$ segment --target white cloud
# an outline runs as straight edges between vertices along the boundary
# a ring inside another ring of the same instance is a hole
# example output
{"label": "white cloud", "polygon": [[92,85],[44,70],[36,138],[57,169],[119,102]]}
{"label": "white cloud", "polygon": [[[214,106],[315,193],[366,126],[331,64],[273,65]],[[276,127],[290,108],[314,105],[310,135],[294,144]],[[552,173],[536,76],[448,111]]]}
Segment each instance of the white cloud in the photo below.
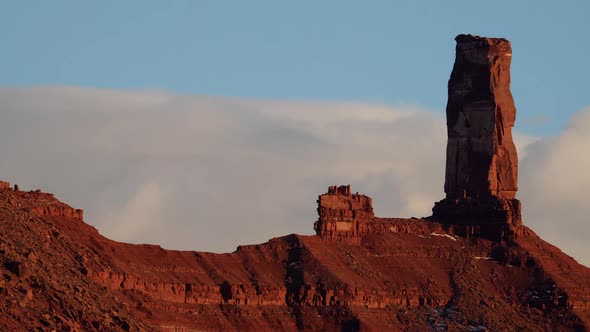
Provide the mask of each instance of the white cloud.
{"label": "white cloud", "polygon": [[[332,102],[272,101],[214,97],[177,95],[159,91],[131,92],[68,87],[41,87],[37,88],[0,88],[0,145],[2,178],[31,189],[40,188],[54,193],[62,200],[85,210],[86,219],[108,237],[121,241],[157,243],[169,248],[221,251],[233,250],[239,244],[263,242],[272,237],[290,233],[311,234],[316,216],[316,197],[333,184],[352,184],[353,190],[373,196],[376,214],[383,216],[425,216],[430,214],[433,203],[443,197],[446,132],[443,112],[426,112],[416,107]],[[590,260],[582,250],[585,246],[568,246],[580,234],[575,227],[581,227],[587,212],[581,199],[590,182],[586,171],[589,162],[584,153],[584,137],[590,130],[587,111],[580,113],[574,125],[558,138],[549,141],[515,134],[521,160],[521,196],[525,210],[525,223],[582,259]]]}
{"label": "white cloud", "polygon": [[523,202],[523,212],[525,219],[525,223],[532,227],[545,239],[557,245],[562,249],[586,264],[590,264],[588,236],[590,235],[590,205],[587,198],[590,191],[590,151],[589,147],[590,139],[590,107],[579,112],[572,118],[568,127],[557,137],[546,138],[529,145],[526,149],[527,156],[520,165],[521,184],[520,189],[520,197]]}
{"label": "white cloud", "polygon": [[102,216],[97,219],[105,221],[100,225],[104,232],[110,234],[116,234],[118,238],[123,238],[132,242],[141,242],[147,237],[159,234],[167,230],[163,221],[167,218],[163,210],[169,203],[165,194],[160,190],[160,186],[156,183],[152,182],[148,182],[141,185],[137,191],[129,199],[123,207],[106,210],[100,212]]}
{"label": "white cloud", "polygon": [[381,215],[428,216],[433,201],[442,198],[444,140],[445,130],[442,114],[428,113],[412,107],[389,107],[381,105],[319,102],[246,100],[242,99],[177,95],[160,92],[126,92],[70,87],[0,88],[1,113],[3,120],[0,124],[0,148],[8,158],[1,158],[2,177],[31,189],[38,187],[55,193],[63,200],[86,210],[86,219],[106,235],[120,241],[161,243],[165,247],[221,251],[232,250],[239,244],[262,242],[271,237],[291,233],[311,234],[316,216],[316,197],[330,185],[351,183],[354,190],[375,196],[376,212]]}

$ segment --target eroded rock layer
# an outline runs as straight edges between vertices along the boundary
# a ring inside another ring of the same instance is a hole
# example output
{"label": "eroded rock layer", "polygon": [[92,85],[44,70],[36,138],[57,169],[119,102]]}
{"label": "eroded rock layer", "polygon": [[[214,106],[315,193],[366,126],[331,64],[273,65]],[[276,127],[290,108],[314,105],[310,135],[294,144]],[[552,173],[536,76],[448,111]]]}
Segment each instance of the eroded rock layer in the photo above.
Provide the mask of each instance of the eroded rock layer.
{"label": "eroded rock layer", "polygon": [[342,186],[330,186],[328,192],[319,196],[317,201],[319,218],[314,227],[316,234],[325,239],[331,240],[350,239],[358,238],[362,234],[366,232],[366,224],[372,221],[374,216],[371,198],[367,196],[358,194],[352,194],[350,185]]}
{"label": "eroded rock layer", "polygon": [[448,330],[465,331],[483,329],[494,331],[562,331],[583,330],[590,319],[590,271],[539,238],[524,226],[522,235],[509,245],[478,238],[467,239],[447,230],[440,224],[421,219],[373,218],[362,223],[364,230],[357,241],[327,241],[319,236],[290,235],[273,239],[264,244],[241,246],[233,253],[221,254],[190,251],[166,250],[156,245],[135,245],[116,242],[105,238],[78,217],[74,209],[58,201],[50,194],[0,189],[0,331],[56,330],[61,331],[333,331],[425,331]]}
{"label": "eroded rock layer", "polygon": [[498,238],[510,233],[515,227],[521,224],[520,209],[520,202],[515,198],[517,190],[518,162],[516,149],[512,137],[512,129],[516,116],[516,110],[510,88],[510,66],[512,54],[510,42],[506,39],[481,37],[469,35],[458,35],[456,39],[456,59],[448,85],[447,122],[448,138],[445,183],[446,198],[434,206],[433,213],[435,218],[446,223],[468,225],[472,231],[484,236]]}

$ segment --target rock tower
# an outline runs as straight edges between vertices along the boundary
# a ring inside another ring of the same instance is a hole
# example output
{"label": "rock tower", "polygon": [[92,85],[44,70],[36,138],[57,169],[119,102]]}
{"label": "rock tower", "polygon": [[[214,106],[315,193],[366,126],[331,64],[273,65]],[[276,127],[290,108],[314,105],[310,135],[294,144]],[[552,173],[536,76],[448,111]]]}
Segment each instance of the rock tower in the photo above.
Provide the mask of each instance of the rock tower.
{"label": "rock tower", "polygon": [[368,196],[357,194],[351,194],[351,185],[345,185],[341,186],[330,186],[327,193],[320,195],[317,201],[319,218],[314,227],[316,234],[324,239],[331,240],[335,240],[354,239],[367,232],[367,224],[373,220],[374,216],[372,203],[372,199]]}
{"label": "rock tower", "polygon": [[468,35],[458,35],[456,39],[456,58],[448,85],[448,101],[446,110],[448,138],[445,182],[444,189],[447,197],[434,205],[433,212],[434,219],[450,225],[457,225],[456,230],[471,235],[480,235],[495,239],[505,239],[513,235],[512,229],[521,224],[520,203],[515,197],[517,190],[518,160],[511,130],[516,118],[516,110],[510,88],[510,66],[512,54],[511,46],[509,40],[498,38],[490,38]]}

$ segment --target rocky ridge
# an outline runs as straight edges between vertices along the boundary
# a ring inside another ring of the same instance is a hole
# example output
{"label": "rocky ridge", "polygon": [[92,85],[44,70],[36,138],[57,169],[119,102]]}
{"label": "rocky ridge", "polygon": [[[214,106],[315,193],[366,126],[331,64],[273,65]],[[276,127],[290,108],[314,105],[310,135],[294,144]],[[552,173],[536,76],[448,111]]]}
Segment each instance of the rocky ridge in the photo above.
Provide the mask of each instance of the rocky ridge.
{"label": "rocky ridge", "polygon": [[[490,331],[584,330],[590,319],[590,271],[541,239],[523,225],[523,233],[513,242],[496,242],[477,237],[467,238],[458,236],[438,223],[423,219],[376,218],[367,222],[373,230],[352,241],[343,237],[338,240],[324,239],[320,236],[290,235],[273,239],[264,244],[241,246],[233,253],[225,254],[167,250],[155,245],[134,245],[116,242],[104,238],[91,226],[63,211],[76,211],[47,194],[0,189],[0,255],[2,262],[0,329],[15,331],[37,329],[43,330],[98,331],[126,330],[189,331],[194,329],[215,331],[250,330],[268,331],[323,330],[463,331],[483,327]],[[51,209],[35,209],[40,201]],[[38,211],[56,211],[54,215]]]}

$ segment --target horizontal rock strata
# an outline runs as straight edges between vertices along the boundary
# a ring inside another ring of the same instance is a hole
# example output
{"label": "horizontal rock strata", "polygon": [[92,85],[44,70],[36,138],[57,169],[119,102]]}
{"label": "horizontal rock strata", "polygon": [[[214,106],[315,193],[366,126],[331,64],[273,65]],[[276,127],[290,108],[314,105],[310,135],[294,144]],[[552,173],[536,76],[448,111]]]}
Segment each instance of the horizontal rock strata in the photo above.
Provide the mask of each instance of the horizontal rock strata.
{"label": "horizontal rock strata", "polygon": [[349,239],[353,239],[357,238],[366,231],[366,224],[372,222],[374,216],[371,197],[366,196],[357,193],[352,195],[350,185],[344,186],[331,186],[327,193],[320,195],[317,201],[319,218],[314,227],[316,234],[325,239],[332,240]]}

